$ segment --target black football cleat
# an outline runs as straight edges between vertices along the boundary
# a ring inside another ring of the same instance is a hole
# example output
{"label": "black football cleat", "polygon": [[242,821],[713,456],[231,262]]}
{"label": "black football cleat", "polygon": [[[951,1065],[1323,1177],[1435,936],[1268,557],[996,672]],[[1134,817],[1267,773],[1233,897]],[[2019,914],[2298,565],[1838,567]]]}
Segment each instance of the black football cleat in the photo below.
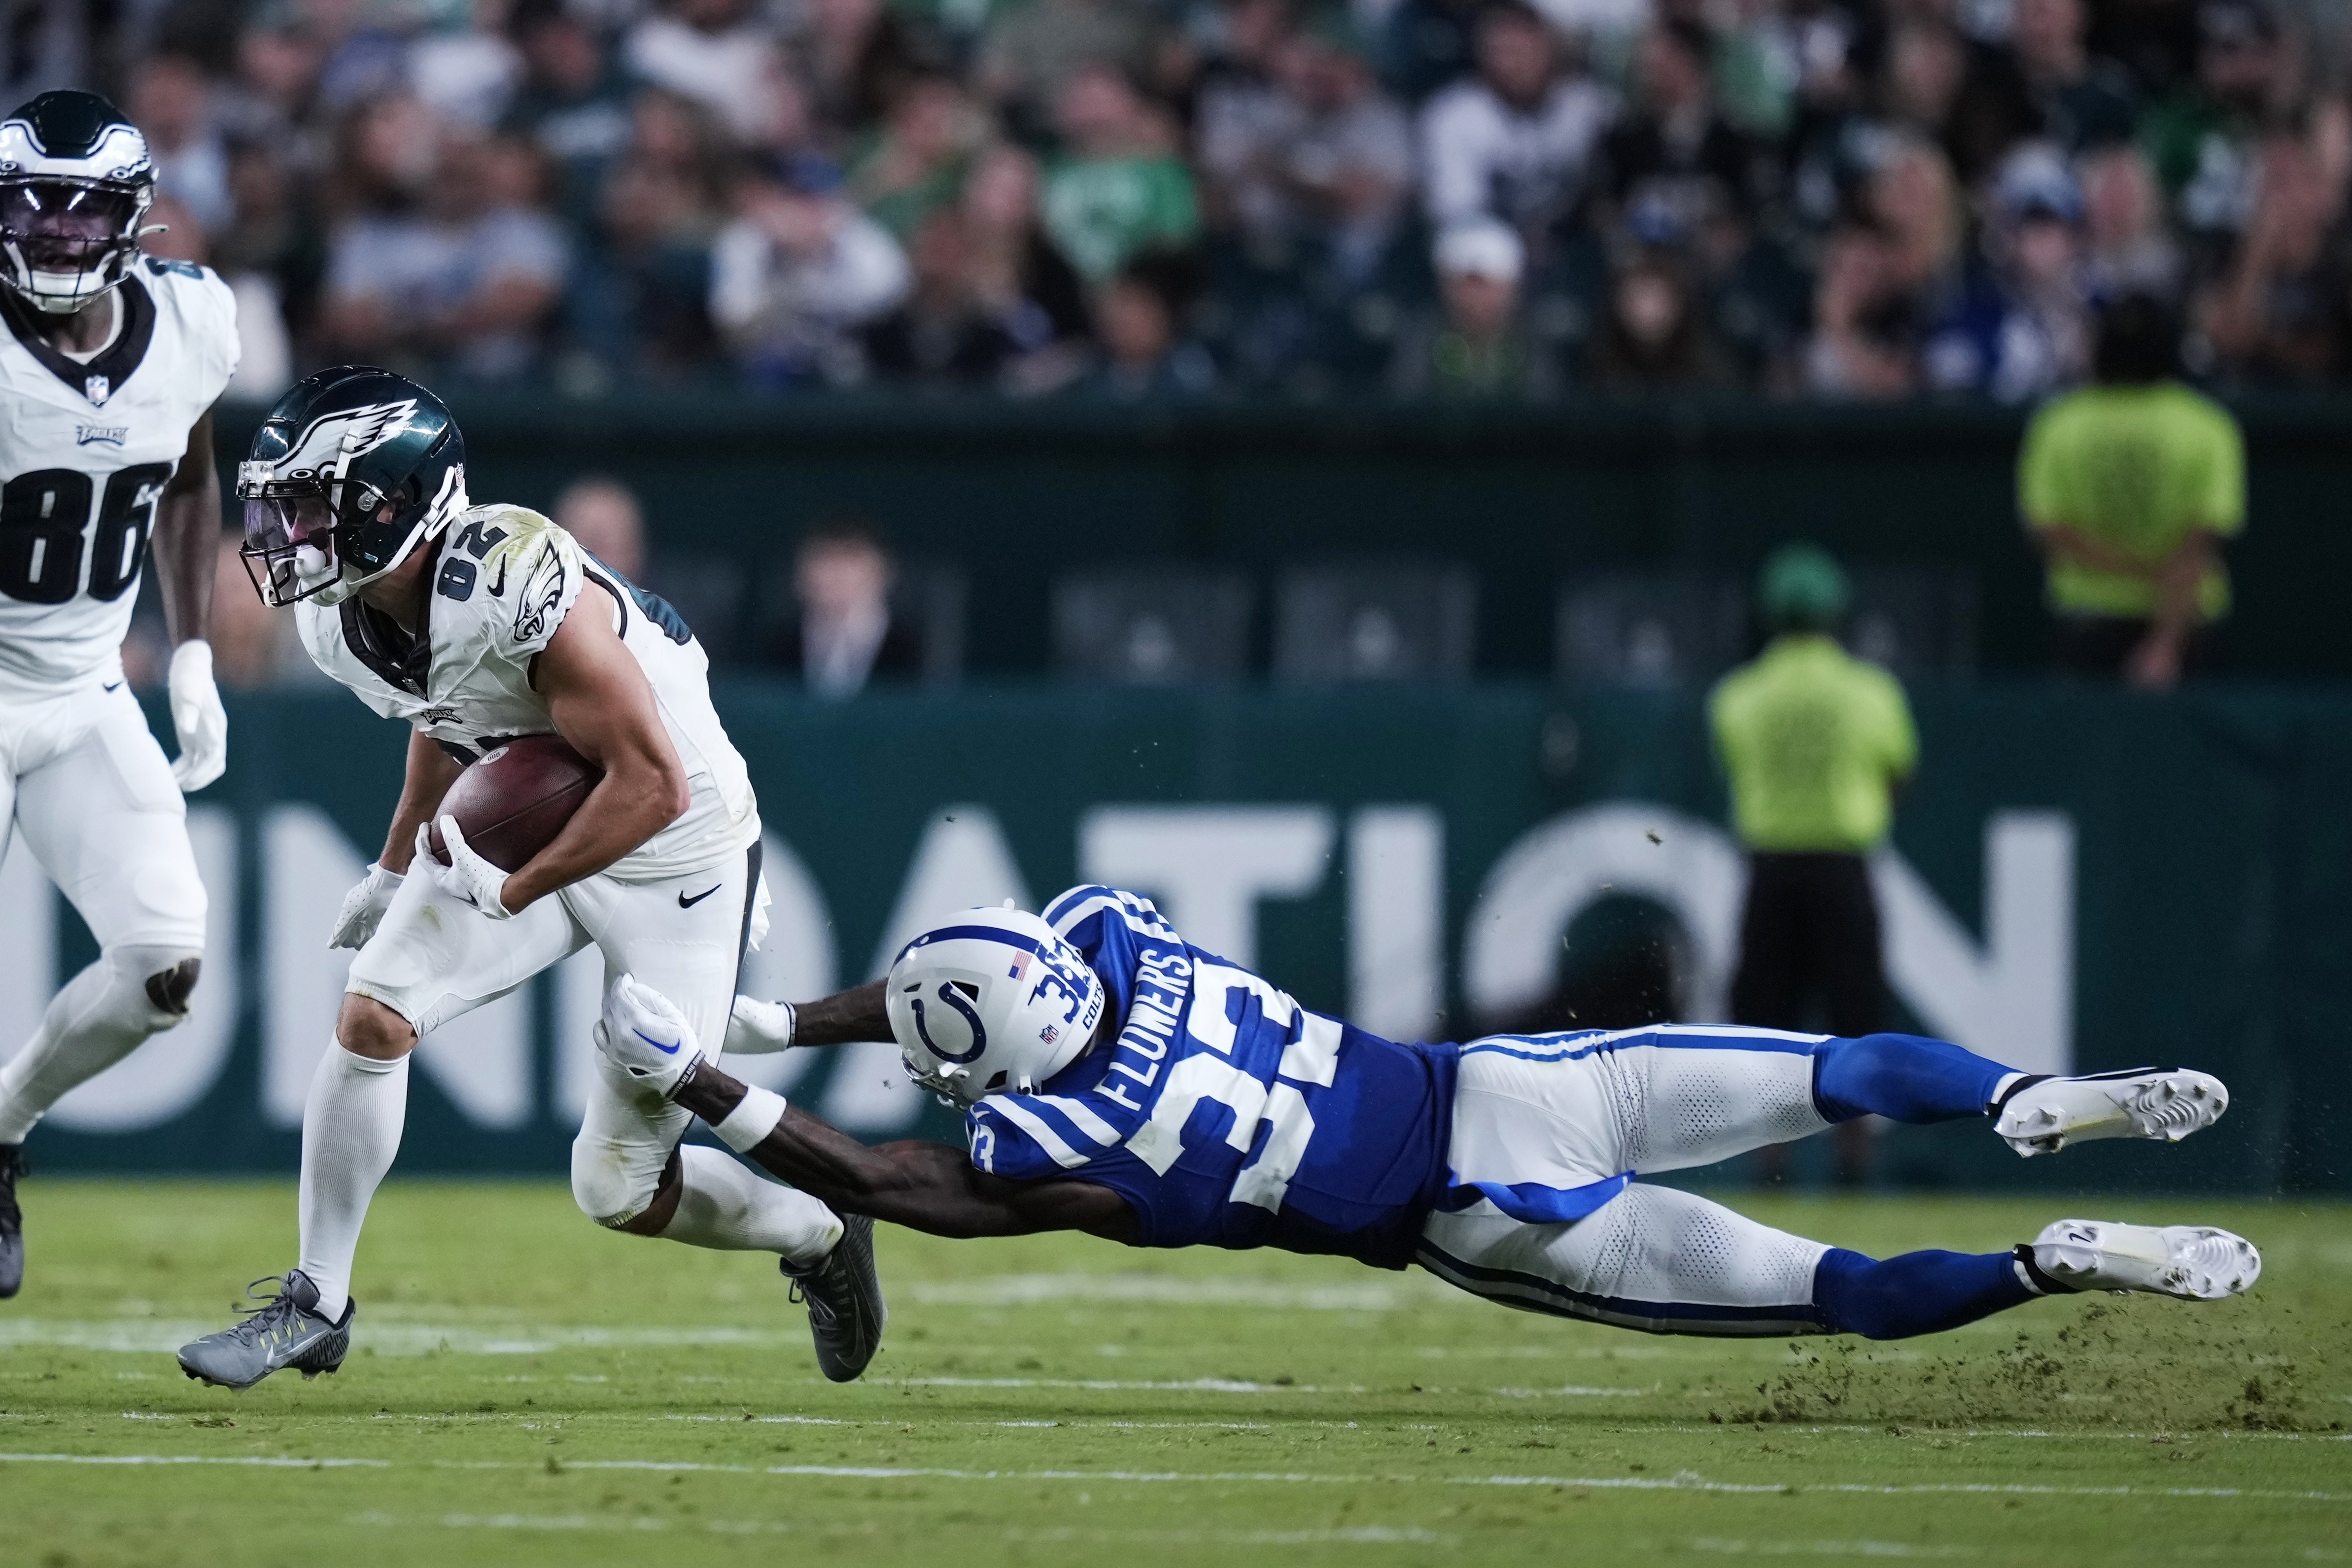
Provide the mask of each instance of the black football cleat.
{"label": "black football cleat", "polygon": [[[291,1367],[308,1378],[336,1372],[347,1354],[356,1303],[349,1300],[340,1321],[331,1321],[317,1311],[319,1290],[307,1276],[297,1268],[280,1279],[267,1277],[249,1285],[247,1295],[260,1305],[242,1310],[248,1314],[241,1323],[194,1342],[179,1350],[177,1361],[189,1378],[242,1392],[277,1371]],[[278,1286],[274,1295],[257,1294],[263,1282]]]}
{"label": "black football cleat", "polygon": [[25,1173],[20,1144],[0,1144],[0,1300],[15,1297],[21,1288],[24,1270],[24,1250],[21,1211],[16,1196],[16,1183]]}
{"label": "black football cleat", "polygon": [[818,1368],[828,1380],[843,1384],[859,1378],[877,1352],[887,1316],[875,1263],[872,1239],[874,1221],[866,1215],[845,1216],[843,1236],[831,1251],[815,1263],[798,1268],[780,1257],[780,1272],[792,1282],[791,1299],[806,1303]]}

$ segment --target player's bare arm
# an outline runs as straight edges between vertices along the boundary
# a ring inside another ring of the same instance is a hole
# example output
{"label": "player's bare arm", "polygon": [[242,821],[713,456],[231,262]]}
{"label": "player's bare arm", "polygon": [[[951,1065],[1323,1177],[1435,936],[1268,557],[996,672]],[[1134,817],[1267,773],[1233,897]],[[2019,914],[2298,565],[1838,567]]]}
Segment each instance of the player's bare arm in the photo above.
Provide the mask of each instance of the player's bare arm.
{"label": "player's bare arm", "polygon": [[386,872],[404,876],[411,865],[418,829],[434,816],[446,794],[462,771],[461,764],[422,731],[412,731],[408,742],[402,791],[378,863]]}
{"label": "player's bare arm", "polygon": [[[1139,1232],[1134,1213],[1125,1200],[1106,1187],[1076,1180],[1014,1182],[975,1170],[961,1150],[929,1141],[906,1141],[868,1147],[796,1107],[787,1107],[765,1139],[741,1152],[765,1170],[839,1211],[861,1214],[947,1238],[971,1238],[1076,1230],[1119,1242],[1132,1242]],[[691,1067],[672,1095],[674,1101],[717,1127],[740,1108],[749,1092],[747,1087],[704,1058]]]}
{"label": "player's bare arm", "polygon": [[878,980],[819,1000],[794,1005],[796,1022],[793,1044],[803,1047],[822,1047],[891,1038],[885,1002],[885,984]]}
{"label": "player's bare arm", "polygon": [[567,616],[537,664],[534,684],[548,700],[551,720],[562,737],[604,774],[554,840],[505,880],[499,900],[510,913],[545,895],[604,869],[643,845],[689,808],[690,794],[685,769],[664,727],[651,685],[614,627],[610,598],[584,595]]}
{"label": "player's bare arm", "polygon": [[215,551],[222,526],[221,499],[214,450],[214,416],[209,410],[190,429],[186,450],[163,489],[154,518],[152,548],[168,637],[173,645],[207,638],[215,564]]}

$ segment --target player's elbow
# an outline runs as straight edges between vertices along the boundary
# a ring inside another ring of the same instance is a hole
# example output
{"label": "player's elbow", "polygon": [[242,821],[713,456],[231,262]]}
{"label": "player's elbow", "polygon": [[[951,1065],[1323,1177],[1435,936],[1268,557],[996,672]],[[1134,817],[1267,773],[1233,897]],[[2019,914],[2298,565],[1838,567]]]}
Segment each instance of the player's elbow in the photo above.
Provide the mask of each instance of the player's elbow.
{"label": "player's elbow", "polygon": [[666,827],[684,815],[691,804],[691,788],[684,766],[670,748],[646,748],[635,761],[630,770],[630,794],[655,832]]}
{"label": "player's elbow", "polygon": [[691,788],[684,767],[674,755],[662,758],[658,797],[665,814],[665,826],[684,816],[691,805]]}

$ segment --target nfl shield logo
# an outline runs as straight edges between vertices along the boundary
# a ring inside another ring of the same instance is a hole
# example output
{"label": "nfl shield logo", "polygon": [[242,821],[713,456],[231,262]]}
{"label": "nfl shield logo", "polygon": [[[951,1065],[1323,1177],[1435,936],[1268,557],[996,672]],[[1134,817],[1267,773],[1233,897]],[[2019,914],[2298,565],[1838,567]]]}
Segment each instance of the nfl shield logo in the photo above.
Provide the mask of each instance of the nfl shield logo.
{"label": "nfl shield logo", "polygon": [[94,405],[103,405],[110,395],[110,382],[107,376],[93,374],[86,377],[85,387],[86,398]]}

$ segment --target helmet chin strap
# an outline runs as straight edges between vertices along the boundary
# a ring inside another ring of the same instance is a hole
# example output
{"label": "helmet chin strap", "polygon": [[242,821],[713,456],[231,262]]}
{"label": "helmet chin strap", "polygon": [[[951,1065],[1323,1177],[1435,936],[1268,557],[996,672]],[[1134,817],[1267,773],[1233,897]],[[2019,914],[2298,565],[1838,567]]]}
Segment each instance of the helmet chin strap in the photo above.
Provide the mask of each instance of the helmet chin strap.
{"label": "helmet chin strap", "polygon": [[312,596],[322,606],[333,606],[369,584],[402,567],[423,544],[440,535],[454,519],[467,510],[467,493],[464,487],[462,467],[451,468],[433,505],[428,507],[387,564],[376,571],[353,577],[346,565],[341,581]]}

